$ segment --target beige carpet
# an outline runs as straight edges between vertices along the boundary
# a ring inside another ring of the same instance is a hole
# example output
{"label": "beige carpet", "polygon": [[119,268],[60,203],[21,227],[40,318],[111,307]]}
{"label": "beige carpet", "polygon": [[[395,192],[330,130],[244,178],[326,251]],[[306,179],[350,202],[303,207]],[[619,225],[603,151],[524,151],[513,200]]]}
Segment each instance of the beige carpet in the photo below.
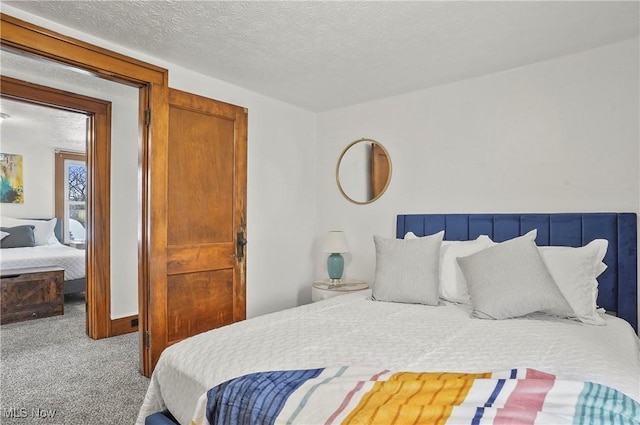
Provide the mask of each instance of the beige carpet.
{"label": "beige carpet", "polygon": [[149,380],[139,373],[139,359],[138,335],[134,333],[95,341],[87,337],[85,331],[85,311],[84,299],[82,295],[66,296],[65,315],[0,326],[0,424],[79,425],[130,425],[134,423],[143,400]]}

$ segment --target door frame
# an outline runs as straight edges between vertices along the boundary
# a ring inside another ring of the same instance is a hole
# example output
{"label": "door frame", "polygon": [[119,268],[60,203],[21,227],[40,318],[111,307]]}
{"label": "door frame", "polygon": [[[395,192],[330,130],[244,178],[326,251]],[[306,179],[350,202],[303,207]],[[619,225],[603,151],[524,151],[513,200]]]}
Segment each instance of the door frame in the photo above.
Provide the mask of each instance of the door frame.
{"label": "door frame", "polygon": [[[146,329],[147,315],[155,312],[148,311],[146,302],[150,292],[150,281],[158,281],[166,287],[166,213],[163,208],[155,208],[150,202],[166,203],[166,186],[162,177],[166,172],[166,151],[168,139],[168,70],[58,33],[2,13],[0,17],[0,46],[18,53],[54,61],[109,80],[139,88],[139,172],[138,247],[139,329]],[[144,332],[139,332],[142,373],[149,377],[154,366],[150,360],[148,347],[145,343],[148,337]],[[155,152],[151,156],[151,147]]]}
{"label": "door frame", "polygon": [[88,118],[87,145],[86,156],[88,187],[86,231],[88,235],[86,249],[86,330],[89,337],[97,339],[113,336],[111,328],[110,306],[110,186],[111,102],[32,83],[0,75],[0,97],[62,110],[86,114]]}

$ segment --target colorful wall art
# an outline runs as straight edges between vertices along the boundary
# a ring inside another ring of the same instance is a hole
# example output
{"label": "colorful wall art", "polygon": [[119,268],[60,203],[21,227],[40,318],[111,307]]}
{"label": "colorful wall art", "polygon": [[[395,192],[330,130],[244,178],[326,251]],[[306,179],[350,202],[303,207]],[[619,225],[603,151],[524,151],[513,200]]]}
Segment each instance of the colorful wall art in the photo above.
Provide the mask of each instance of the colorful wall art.
{"label": "colorful wall art", "polygon": [[12,154],[0,153],[0,203],[24,203],[23,184],[23,159],[22,155],[16,155]]}

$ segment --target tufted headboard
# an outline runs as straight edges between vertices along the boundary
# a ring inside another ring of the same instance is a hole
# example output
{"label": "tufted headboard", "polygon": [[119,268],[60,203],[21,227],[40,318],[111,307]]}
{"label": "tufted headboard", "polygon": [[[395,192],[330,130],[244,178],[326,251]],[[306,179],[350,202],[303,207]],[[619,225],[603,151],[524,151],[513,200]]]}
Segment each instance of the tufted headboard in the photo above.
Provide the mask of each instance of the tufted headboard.
{"label": "tufted headboard", "polygon": [[494,241],[499,242],[522,235],[537,228],[536,243],[541,246],[558,245],[578,247],[585,245],[594,239],[600,238],[609,240],[608,250],[603,262],[609,267],[598,278],[599,286],[598,305],[630,323],[637,333],[638,328],[637,217],[635,213],[565,213],[537,214],[409,214],[397,216],[396,237],[401,238],[410,231],[419,236],[423,236],[445,230],[445,240],[467,240],[474,239],[483,234],[491,237]]}

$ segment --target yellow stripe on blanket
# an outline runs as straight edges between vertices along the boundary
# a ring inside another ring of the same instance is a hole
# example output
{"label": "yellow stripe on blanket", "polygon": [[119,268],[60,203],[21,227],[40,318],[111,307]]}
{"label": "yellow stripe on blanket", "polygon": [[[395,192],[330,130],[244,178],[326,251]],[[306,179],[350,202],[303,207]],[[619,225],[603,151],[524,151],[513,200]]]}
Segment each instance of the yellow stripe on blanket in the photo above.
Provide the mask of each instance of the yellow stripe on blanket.
{"label": "yellow stripe on blanket", "polygon": [[477,374],[451,373],[410,373],[404,372],[392,375],[388,380],[376,382],[368,393],[364,395],[358,405],[344,420],[341,424],[348,425],[368,424],[405,425],[417,423],[444,423],[451,413],[454,406],[460,404],[465,398],[475,379],[491,378],[491,373]]}

